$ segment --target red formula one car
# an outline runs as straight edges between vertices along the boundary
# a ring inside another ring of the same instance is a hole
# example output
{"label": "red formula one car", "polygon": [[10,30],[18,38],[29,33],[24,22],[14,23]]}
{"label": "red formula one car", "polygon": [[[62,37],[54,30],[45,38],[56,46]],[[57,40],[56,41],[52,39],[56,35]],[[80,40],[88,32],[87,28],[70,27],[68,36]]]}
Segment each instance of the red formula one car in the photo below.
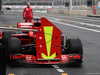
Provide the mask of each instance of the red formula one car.
{"label": "red formula one car", "polygon": [[[2,45],[6,47],[7,51],[7,57],[8,61],[12,62],[17,62],[33,64],[58,64],[73,63],[77,63],[81,64],[82,63],[83,51],[82,44],[79,38],[75,39],[67,39],[67,37],[63,34],[62,34],[60,29],[59,29],[49,21],[45,18],[40,18],[42,19],[33,19],[37,21],[33,23],[35,24],[30,23],[18,22],[17,27],[18,28],[10,28],[0,27],[0,29],[14,30],[18,30],[16,32],[14,31],[3,31],[2,34],[0,34],[2,42]],[[22,31],[22,33],[15,33],[18,31]]]}

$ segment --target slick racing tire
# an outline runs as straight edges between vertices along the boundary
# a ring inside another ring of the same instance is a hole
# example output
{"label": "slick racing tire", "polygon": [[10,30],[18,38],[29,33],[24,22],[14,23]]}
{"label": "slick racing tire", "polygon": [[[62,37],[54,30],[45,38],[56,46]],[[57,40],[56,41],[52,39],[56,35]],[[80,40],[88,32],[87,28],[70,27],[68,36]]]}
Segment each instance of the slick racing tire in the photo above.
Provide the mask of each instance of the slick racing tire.
{"label": "slick racing tire", "polygon": [[7,46],[7,42],[8,38],[10,38],[12,34],[17,34],[13,31],[3,31],[2,36],[2,44],[3,46]]}
{"label": "slick racing tire", "polygon": [[77,39],[68,39],[68,49],[70,54],[79,54],[83,55],[83,49],[81,41],[78,37]]}
{"label": "slick racing tire", "polygon": [[6,75],[6,50],[4,46],[0,45],[0,75]]}
{"label": "slick racing tire", "polygon": [[5,46],[6,50],[6,54],[7,58],[6,59],[8,64],[10,60],[10,54],[7,48],[7,44],[8,38],[10,38],[12,34],[17,34],[13,31],[3,31],[2,36],[2,45]]}
{"label": "slick racing tire", "polygon": [[8,46],[7,46],[9,53],[14,54],[22,52],[21,51],[21,41],[17,38],[11,37],[13,38],[9,38],[8,41]]}
{"label": "slick racing tire", "polygon": [[12,65],[13,61],[12,63],[12,60],[10,60],[10,56],[11,54],[15,54],[20,53],[21,49],[21,43],[19,39],[17,38],[15,38],[11,37],[13,38],[8,38],[7,45],[7,63],[10,65]]}

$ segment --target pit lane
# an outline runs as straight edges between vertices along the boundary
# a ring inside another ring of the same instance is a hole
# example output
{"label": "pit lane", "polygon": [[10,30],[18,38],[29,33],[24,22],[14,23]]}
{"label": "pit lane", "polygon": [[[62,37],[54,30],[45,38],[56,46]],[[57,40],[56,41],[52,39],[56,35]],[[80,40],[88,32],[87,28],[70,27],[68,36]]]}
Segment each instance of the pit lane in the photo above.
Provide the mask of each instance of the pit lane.
{"label": "pit lane", "polygon": [[[35,18],[36,17],[38,17],[36,16],[41,17],[42,14],[43,17],[47,17],[50,20],[59,28],[61,29],[63,33],[65,33],[68,37],[69,38],[77,38],[77,37],[81,39],[83,44],[84,52],[83,64],[81,65],[67,65],[69,64],[63,65],[56,65],[56,68],[53,67],[53,65],[30,65],[20,64],[18,67],[18,65],[13,67],[9,66],[7,66],[7,71],[6,75],[10,74],[21,75],[62,75],[62,73],[65,73],[69,75],[100,75],[100,65],[99,67],[100,63],[100,33],[96,32],[83,29],[79,28],[76,28],[71,26],[63,25],[66,24],[67,24],[83,27],[90,29],[97,30],[99,31],[100,29],[99,27],[95,27],[94,25],[94,27],[85,25],[84,23],[87,23],[91,25],[91,24],[95,25],[99,25],[100,24],[99,20],[100,20],[99,18],[91,18],[76,16],[69,16],[58,14],[48,14],[48,13],[46,14],[34,13]],[[10,27],[8,26],[10,25],[12,27],[16,27],[17,22],[19,22],[20,20],[20,22],[24,21],[22,17],[22,12],[11,12],[9,15],[9,11],[8,13],[6,10],[5,15],[0,15],[0,26]],[[83,25],[79,23],[72,22],[72,21],[81,22],[83,23]],[[70,22],[64,23],[64,22],[64,20],[65,20]],[[60,21],[64,24],[62,24],[58,22]],[[56,22],[53,22],[54,20],[54,18]],[[59,71],[56,69],[60,69]],[[65,19],[63,20],[60,19]]]}

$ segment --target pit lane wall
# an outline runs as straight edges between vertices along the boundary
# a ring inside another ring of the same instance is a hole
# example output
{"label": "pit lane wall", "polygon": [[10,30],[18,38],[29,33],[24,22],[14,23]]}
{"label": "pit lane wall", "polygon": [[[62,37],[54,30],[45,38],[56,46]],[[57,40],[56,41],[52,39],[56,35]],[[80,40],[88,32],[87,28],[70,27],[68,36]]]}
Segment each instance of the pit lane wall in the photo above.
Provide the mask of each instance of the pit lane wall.
{"label": "pit lane wall", "polygon": [[[78,9],[74,9],[76,8],[74,5],[73,10],[68,10],[68,8],[66,8],[62,6],[63,7],[58,7],[54,8],[51,6],[38,6],[34,5],[36,6],[31,6],[31,8],[35,11],[33,12],[38,12],[42,13],[40,12],[45,13],[53,13],[60,14],[71,15],[82,16],[86,16],[92,14],[93,14],[93,10],[91,10],[86,7],[85,8],[83,11],[82,8]],[[4,5],[2,6],[3,10],[9,9],[14,10],[23,10],[26,6],[27,5],[22,6],[24,5],[18,5],[20,6],[14,5]]]}
{"label": "pit lane wall", "polygon": [[[3,11],[9,10],[18,11],[23,11],[26,6],[27,5],[3,5],[2,8]],[[40,6],[32,5],[31,7],[33,10],[33,12],[40,13],[47,13],[48,8],[49,9],[52,9],[52,6]]]}
{"label": "pit lane wall", "polygon": [[86,16],[90,14],[92,14],[91,10],[74,10],[62,9],[51,9],[46,12],[50,13],[61,14],[69,15],[82,16]]}

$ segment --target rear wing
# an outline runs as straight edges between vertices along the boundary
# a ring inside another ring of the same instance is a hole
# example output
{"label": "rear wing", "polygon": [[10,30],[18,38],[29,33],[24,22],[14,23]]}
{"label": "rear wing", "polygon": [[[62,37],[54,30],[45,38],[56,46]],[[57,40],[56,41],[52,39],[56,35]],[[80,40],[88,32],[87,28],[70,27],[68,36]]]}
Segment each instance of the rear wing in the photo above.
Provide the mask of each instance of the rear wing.
{"label": "rear wing", "polygon": [[17,24],[17,28],[29,28],[33,27],[33,24],[31,23],[22,22],[18,22]]}
{"label": "rear wing", "polygon": [[38,18],[33,18],[34,22],[35,20],[36,22],[35,21],[33,25],[33,23],[23,22],[18,22],[17,24],[17,28],[29,28],[33,27],[33,26],[35,23],[36,27],[41,24],[39,23],[41,22],[38,22],[42,20]]}
{"label": "rear wing", "polygon": [[21,29],[17,28],[13,28],[5,27],[0,27],[0,29],[8,30],[12,30],[23,31],[31,31],[38,32],[38,29],[29,29],[19,28]]}

